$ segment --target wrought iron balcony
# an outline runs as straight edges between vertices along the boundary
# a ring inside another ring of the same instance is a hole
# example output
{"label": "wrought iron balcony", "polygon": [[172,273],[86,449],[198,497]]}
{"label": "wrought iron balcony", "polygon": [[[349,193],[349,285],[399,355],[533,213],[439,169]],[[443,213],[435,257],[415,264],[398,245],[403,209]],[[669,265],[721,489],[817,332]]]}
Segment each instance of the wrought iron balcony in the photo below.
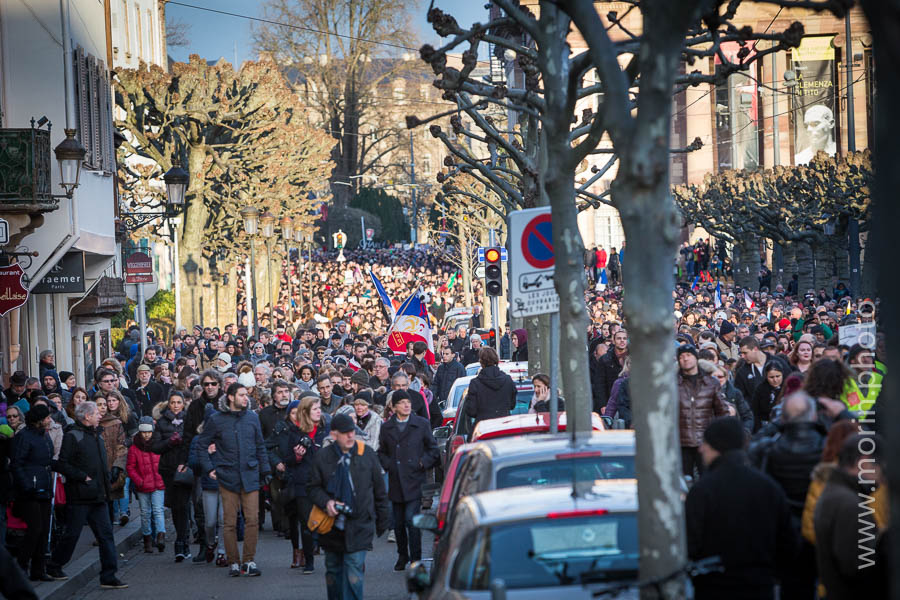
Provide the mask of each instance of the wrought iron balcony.
{"label": "wrought iron balcony", "polygon": [[32,127],[0,129],[0,213],[42,213],[58,209],[58,199],[51,194],[51,146],[49,130]]}

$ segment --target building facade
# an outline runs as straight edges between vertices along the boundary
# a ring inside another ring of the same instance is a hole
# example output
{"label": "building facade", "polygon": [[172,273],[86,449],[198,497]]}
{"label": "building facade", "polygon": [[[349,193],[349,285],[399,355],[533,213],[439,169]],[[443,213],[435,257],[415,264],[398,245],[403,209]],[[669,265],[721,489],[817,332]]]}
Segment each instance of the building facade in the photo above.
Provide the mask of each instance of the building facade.
{"label": "building facade", "polygon": [[[115,155],[109,63],[108,4],[91,0],[66,0],[72,56],[64,59],[64,13],[59,3],[0,0],[0,101],[2,108],[3,163],[5,187],[0,198],[0,216],[10,222],[10,241],[4,248],[3,262],[17,262],[25,272],[22,281],[29,294],[25,304],[0,317],[0,370],[5,385],[11,372],[21,369],[35,375],[40,351],[52,350],[59,368],[76,373],[80,385],[92,381],[94,367],[110,353],[110,317],[124,307],[124,290],[116,269],[115,208]],[[51,150],[64,139],[67,100],[70,104],[69,125],[77,131],[76,137],[87,152],[81,169],[80,184],[69,199],[61,195],[60,174]],[[33,177],[34,188],[9,183]],[[24,152],[26,159],[16,161],[15,144]],[[64,86],[64,68],[70,70],[70,86]]]}

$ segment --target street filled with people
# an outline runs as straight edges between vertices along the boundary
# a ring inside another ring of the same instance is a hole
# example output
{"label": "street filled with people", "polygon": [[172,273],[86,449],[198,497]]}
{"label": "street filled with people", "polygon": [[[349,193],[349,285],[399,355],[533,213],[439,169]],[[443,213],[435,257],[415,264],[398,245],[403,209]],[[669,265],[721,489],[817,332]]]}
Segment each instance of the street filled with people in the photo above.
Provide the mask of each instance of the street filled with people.
{"label": "street filled with people", "polygon": [[[0,402],[0,534],[19,568],[4,568],[3,591],[10,598],[38,597],[42,586],[65,580],[79,539],[92,535],[99,554],[99,587],[107,589],[139,588],[143,582],[123,579],[114,533],[138,520],[141,552],[159,557],[167,578],[265,577],[275,570],[323,576],[329,599],[363,598],[366,586],[384,574],[366,568],[368,553],[392,548],[393,571],[409,573],[409,589],[426,598],[448,584],[456,590],[486,591],[497,578],[509,589],[594,585],[611,580],[636,585],[638,559],[633,414],[642,400],[629,392],[630,350],[622,277],[629,265],[622,249],[589,249],[584,258],[590,328],[584,338],[596,424],[588,443],[596,451],[548,449],[549,461],[504,465],[504,454],[521,461],[536,448],[519,447],[523,435],[555,444],[544,414],[550,412],[551,377],[528,368],[528,329],[503,321],[496,345],[481,309],[483,291],[477,279],[468,303],[455,267],[430,247],[348,251],[344,263],[326,251],[292,261],[274,315],[262,314],[256,332],[243,297],[234,322],[220,329],[204,323],[181,327],[167,340],[133,326],[83,387],[69,365],[57,365],[52,350],[42,352],[36,369],[14,372]],[[735,286],[715,253],[685,253],[673,293],[672,342],[676,349],[677,406],[689,560],[699,563],[716,556],[718,566],[693,572],[695,598],[776,598],[878,598],[887,596],[883,555],[889,500],[883,480],[878,398],[887,372],[877,299],[856,297],[842,285],[816,291],[768,285],[746,290]],[[583,512],[567,493],[522,488],[582,485],[609,496],[609,509]],[[260,548],[278,544],[280,559],[262,562]],[[421,320],[414,331],[393,327],[402,317]],[[406,595],[407,582],[400,578],[392,597]],[[560,525],[570,516],[579,536]]]}

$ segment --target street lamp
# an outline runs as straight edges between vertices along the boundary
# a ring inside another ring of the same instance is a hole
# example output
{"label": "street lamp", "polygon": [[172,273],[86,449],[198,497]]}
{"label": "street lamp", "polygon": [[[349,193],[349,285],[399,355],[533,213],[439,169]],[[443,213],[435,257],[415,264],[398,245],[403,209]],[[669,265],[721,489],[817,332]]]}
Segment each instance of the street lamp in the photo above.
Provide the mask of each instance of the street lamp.
{"label": "street lamp", "polygon": [[286,274],[288,289],[288,316],[291,323],[294,317],[293,310],[292,282],[291,271],[291,262],[290,249],[289,245],[293,238],[293,221],[289,216],[285,215],[280,221],[281,227],[281,234],[285,247],[285,254]]}
{"label": "street lamp", "polygon": [[240,212],[243,222],[244,230],[250,239],[251,259],[250,269],[251,283],[251,324],[252,330],[251,335],[256,335],[258,331],[257,304],[256,275],[255,244],[253,238],[257,232],[259,216],[259,210],[252,206],[245,206]]}
{"label": "street lamp", "polygon": [[59,164],[61,180],[61,185],[64,189],[67,197],[71,199],[74,191],[79,185],[80,175],[82,164],[86,154],[86,150],[84,148],[75,137],[76,133],[76,129],[65,129],[66,138],[54,149],[54,153]]}
{"label": "street lamp", "polygon": [[176,164],[165,173],[163,177],[166,186],[167,200],[167,207],[170,211],[175,212],[183,208],[185,193],[189,183],[189,173]]}
{"label": "street lamp", "polygon": [[195,312],[195,287],[197,283],[197,277],[199,269],[199,265],[194,260],[190,254],[183,266],[187,280],[188,285],[191,290],[191,323],[194,325],[198,324]]}
{"label": "street lamp", "polygon": [[267,253],[266,260],[267,292],[269,303],[269,326],[274,329],[274,301],[272,293],[272,286],[271,265],[270,258],[272,254],[272,248],[271,246],[276,218],[270,211],[266,210],[259,218],[260,232],[265,240]]}
{"label": "street lamp", "polygon": [[[302,259],[302,250],[301,252],[302,245],[305,245],[305,234],[299,227],[293,230],[293,239],[298,245],[298,266]],[[301,316],[304,312],[304,305],[303,292],[302,277],[298,279],[300,284],[299,305]],[[290,278],[290,271],[289,276]]]}

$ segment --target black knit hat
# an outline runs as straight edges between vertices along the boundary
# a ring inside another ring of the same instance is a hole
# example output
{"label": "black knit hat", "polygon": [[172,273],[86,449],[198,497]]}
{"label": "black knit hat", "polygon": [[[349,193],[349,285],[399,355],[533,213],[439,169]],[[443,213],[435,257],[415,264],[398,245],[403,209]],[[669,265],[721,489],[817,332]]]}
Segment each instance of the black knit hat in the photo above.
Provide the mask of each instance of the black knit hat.
{"label": "black knit hat", "polygon": [[30,409],[25,415],[25,424],[30,425],[39,423],[50,415],[50,410],[45,404],[37,404]]}
{"label": "black knit hat", "polygon": [[719,331],[720,335],[725,335],[729,333],[734,332],[736,328],[731,322],[726,320],[722,322]]}
{"label": "black knit hat", "polygon": [[745,439],[743,426],[737,417],[720,417],[713,420],[703,433],[703,438],[706,443],[714,449],[721,453],[731,450],[738,450],[743,448]]}
{"label": "black knit hat", "polygon": [[698,352],[695,346],[691,344],[683,344],[676,349],[676,358],[678,358],[681,354],[686,353],[690,353],[697,357],[698,357]]}

